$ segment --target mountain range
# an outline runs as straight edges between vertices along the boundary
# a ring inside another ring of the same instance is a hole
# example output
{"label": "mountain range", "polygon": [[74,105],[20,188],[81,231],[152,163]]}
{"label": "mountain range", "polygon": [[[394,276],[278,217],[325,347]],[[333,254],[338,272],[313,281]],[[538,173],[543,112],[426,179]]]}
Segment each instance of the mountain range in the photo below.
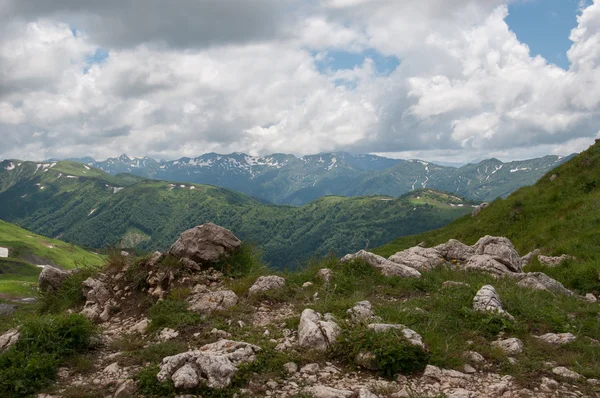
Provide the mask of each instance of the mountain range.
{"label": "mountain range", "polygon": [[276,154],[260,157],[239,153],[225,155],[210,153],[194,158],[184,158],[168,161],[162,160],[158,161],[148,157],[136,158],[125,155],[103,161],[97,161],[91,158],[71,159],[112,174],[127,173],[147,178],[187,183],[209,184],[232,189],[262,200],[277,204],[302,205],[325,195],[356,196],[371,195],[387,195],[396,197],[415,190],[429,188],[449,192],[474,200],[487,201],[506,196],[520,187],[533,184],[544,174],[572,157],[548,156],[523,161],[503,162],[494,158],[463,166],[458,168],[438,165],[427,161],[393,159],[372,155],[356,155],[340,152],[299,157],[286,154]]}
{"label": "mountain range", "polygon": [[152,180],[129,174],[112,175],[88,165],[71,161],[43,163],[8,160],[0,163],[0,219],[17,224],[34,232],[90,248],[102,248],[109,245],[145,250],[166,249],[182,231],[210,221],[228,228],[242,239],[259,245],[264,251],[265,260],[275,267],[292,267],[309,257],[333,253],[337,255],[383,244],[398,236],[416,233],[439,227],[470,211],[474,203],[453,195],[427,189],[413,192],[397,198],[386,196],[350,197],[326,196],[300,207],[268,204],[243,194],[228,189],[207,185]]}

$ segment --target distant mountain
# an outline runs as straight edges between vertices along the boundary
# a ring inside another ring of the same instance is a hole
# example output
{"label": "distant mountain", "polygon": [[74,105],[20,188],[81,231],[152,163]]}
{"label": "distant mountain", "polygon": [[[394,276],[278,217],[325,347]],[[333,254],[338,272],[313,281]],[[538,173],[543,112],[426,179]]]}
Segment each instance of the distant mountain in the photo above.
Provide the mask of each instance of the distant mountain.
{"label": "distant mountain", "polygon": [[496,159],[490,159],[456,168],[418,160],[391,159],[373,155],[356,155],[340,152],[306,156],[299,158],[292,155],[277,154],[261,157],[250,156],[243,153],[224,155],[209,153],[196,158],[183,158],[171,161],[157,161],[151,158],[133,158],[126,155],[98,162],[89,158],[72,159],[112,174],[129,173],[147,178],[189,183],[211,184],[235,190],[254,197],[278,204],[302,205],[325,195],[359,196],[364,195],[388,195],[396,197],[419,188],[431,188],[450,192],[475,200],[492,200],[500,196],[505,196],[522,186],[534,184],[542,175],[572,157],[547,156],[542,158],[504,163]]}
{"label": "distant mountain", "polygon": [[[347,198],[336,196],[326,196],[300,207],[265,204],[248,196],[227,189],[206,185],[149,180],[123,173],[112,175],[87,165],[71,161],[39,163],[8,160],[0,163],[0,219],[15,223],[38,233],[89,247],[101,248],[107,245],[118,245],[146,250],[167,249],[181,232],[196,225],[211,221],[230,229],[242,239],[258,244],[265,252],[265,258],[272,266],[283,267],[293,266],[311,256],[323,255],[330,252],[340,255],[363,248],[382,244],[396,237],[437,228],[470,211],[473,203],[454,196],[430,190],[418,191],[399,198],[376,196]],[[285,154],[264,160],[272,165],[299,161]],[[307,162],[307,167],[320,167],[333,158],[322,157],[322,161]],[[114,173],[128,170],[114,168]]]}

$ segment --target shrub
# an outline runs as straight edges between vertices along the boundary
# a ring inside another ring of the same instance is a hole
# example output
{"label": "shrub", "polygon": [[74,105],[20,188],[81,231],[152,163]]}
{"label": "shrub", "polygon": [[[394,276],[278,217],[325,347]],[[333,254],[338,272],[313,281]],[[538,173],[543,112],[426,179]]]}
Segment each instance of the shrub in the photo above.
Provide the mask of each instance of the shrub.
{"label": "shrub", "polygon": [[201,320],[201,315],[188,311],[186,301],[180,300],[166,299],[168,300],[159,301],[148,310],[148,317],[151,321],[150,326],[150,330],[155,331],[164,327],[177,328],[183,326],[198,324]]}
{"label": "shrub", "polygon": [[68,309],[83,306],[85,303],[85,297],[82,290],[81,285],[86,279],[97,274],[98,270],[96,267],[87,266],[83,266],[76,269],[75,272],[64,281],[60,289],[56,292],[40,293],[39,302],[40,303],[39,310],[42,314],[50,313],[55,314],[63,312]]}
{"label": "shrub", "polygon": [[395,377],[398,373],[407,374],[422,371],[428,363],[430,355],[426,350],[419,346],[413,345],[404,337],[401,330],[390,330],[382,333],[378,333],[363,327],[357,327],[351,330],[344,330],[334,349],[338,354],[351,363],[355,363],[355,359],[360,352],[370,352],[374,354],[377,366],[383,376],[390,379]]}
{"label": "shrub", "polygon": [[20,329],[21,334],[18,342],[6,352],[0,355],[0,396],[9,398],[27,396],[35,393],[56,379],[57,368],[63,358],[82,352],[89,347],[91,338],[95,333],[95,328],[86,318],[80,315],[62,315],[60,316],[43,316],[34,318],[24,323]]}
{"label": "shrub", "polygon": [[262,258],[263,253],[255,246],[250,244],[244,243],[239,251],[228,259],[224,260],[217,264],[214,268],[219,270],[226,275],[234,278],[238,278],[251,275],[261,275],[265,273],[267,269],[267,267],[263,261]]}

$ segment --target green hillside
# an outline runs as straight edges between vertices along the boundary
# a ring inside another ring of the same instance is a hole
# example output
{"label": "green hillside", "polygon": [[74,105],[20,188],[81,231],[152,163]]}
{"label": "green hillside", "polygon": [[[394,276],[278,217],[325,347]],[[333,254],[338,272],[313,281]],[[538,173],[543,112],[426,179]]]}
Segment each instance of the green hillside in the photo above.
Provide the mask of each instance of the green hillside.
{"label": "green hillside", "polygon": [[242,239],[256,244],[264,250],[265,260],[275,267],[293,267],[309,257],[323,255],[332,252],[338,255],[380,245],[398,236],[416,233],[439,227],[470,211],[472,203],[453,196],[431,190],[414,192],[399,198],[376,196],[347,198],[334,196],[324,197],[301,207],[266,204],[234,191],[207,185],[171,183],[163,181],[142,180],[126,175],[113,176],[79,163],[71,162],[60,162],[53,164],[20,163],[6,160],[0,167],[0,218],[20,225],[38,233],[88,247],[102,248],[108,245],[118,245],[146,250],[167,249],[183,230],[210,221],[229,228]]}
{"label": "green hillside", "polygon": [[66,269],[82,265],[102,265],[105,260],[101,257],[71,244],[37,235],[7,222],[0,221],[0,248],[8,249],[8,257],[0,259],[0,294],[25,295],[31,292],[31,286],[36,282],[41,268],[36,265],[51,265]]}
{"label": "green hillside", "polygon": [[[600,291],[598,272],[600,268],[600,206],[600,143],[597,142],[587,150],[549,173],[533,186],[521,188],[506,199],[497,199],[477,217],[465,216],[440,229],[412,236],[405,236],[375,250],[379,254],[386,256],[423,242],[430,246],[442,243],[453,237],[470,245],[486,234],[506,236],[511,239],[520,253],[525,254],[535,249],[540,249],[542,254],[551,255],[567,254],[575,257],[579,260],[555,269],[549,269],[543,271],[556,276],[562,275],[562,279],[583,289]],[[556,179],[550,179],[556,173]],[[535,262],[533,267],[540,267]]]}

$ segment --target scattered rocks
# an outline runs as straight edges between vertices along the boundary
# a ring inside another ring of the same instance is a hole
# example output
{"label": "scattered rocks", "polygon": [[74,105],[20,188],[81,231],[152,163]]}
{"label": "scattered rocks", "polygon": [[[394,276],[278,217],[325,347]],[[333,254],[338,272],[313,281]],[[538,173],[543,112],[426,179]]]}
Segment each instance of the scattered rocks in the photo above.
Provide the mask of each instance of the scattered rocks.
{"label": "scattered rocks", "polygon": [[170,248],[169,253],[178,258],[187,258],[194,261],[199,264],[205,266],[210,265],[230,256],[240,250],[242,243],[231,231],[212,223],[207,223],[188,230],[182,233],[179,238]]}
{"label": "scattered rocks", "polygon": [[502,237],[496,237],[487,235],[477,241],[473,247],[475,254],[482,255],[489,255],[495,260],[506,266],[512,272],[522,272],[522,260],[512,243],[508,238]]}
{"label": "scattered rocks", "polygon": [[271,290],[282,289],[285,285],[285,279],[279,276],[262,276],[258,278],[254,284],[250,287],[249,292],[250,295],[256,294],[261,292],[265,292]]}
{"label": "scattered rocks", "polygon": [[524,345],[520,339],[516,338],[509,338],[502,340],[498,340],[491,343],[492,347],[498,348],[506,354],[509,355],[517,355],[521,353],[523,349]]}
{"label": "scattered rocks", "polygon": [[320,314],[311,309],[305,309],[301,315],[298,333],[299,345],[302,347],[322,351],[329,349],[335,342],[342,329],[332,320],[323,320],[324,317]]}
{"label": "scattered rocks", "polygon": [[5,334],[0,335],[0,352],[1,352],[7,349],[11,346],[17,343],[18,340],[20,336],[18,329],[11,329],[4,333]]}
{"label": "scattered rocks", "polygon": [[417,246],[397,253],[389,257],[389,260],[395,263],[409,267],[422,272],[435,268],[444,264],[445,262],[439,252],[434,248],[425,248]]}
{"label": "scattered rocks", "polygon": [[489,204],[488,202],[484,202],[479,205],[475,207],[472,213],[472,217],[474,217],[478,216],[481,212],[483,210],[489,206]]}
{"label": "scattered rocks", "polygon": [[59,290],[63,283],[71,274],[70,272],[63,271],[57,268],[50,266],[45,266],[42,270],[38,278],[38,287],[41,292],[46,293],[51,293],[56,292]]}
{"label": "scattered rocks", "polygon": [[349,254],[340,259],[343,263],[359,259],[364,261],[373,267],[378,269],[384,276],[414,277],[418,279],[422,275],[413,267],[386,259],[382,257],[364,250],[361,250],[354,254]]}
{"label": "scattered rocks", "polygon": [[252,363],[256,358],[256,352],[261,351],[259,347],[247,343],[228,340],[221,340],[217,342],[206,345],[199,349],[164,358],[161,364],[157,379],[162,382],[171,379],[176,387],[188,389],[204,385],[210,388],[223,389],[230,385],[233,377],[238,371],[237,366],[244,363]]}
{"label": "scattered rocks", "polygon": [[562,345],[567,344],[576,340],[576,336],[570,333],[561,333],[557,334],[553,333],[548,333],[536,337],[548,344],[555,345]]}
{"label": "scattered rocks", "polygon": [[541,264],[546,266],[553,267],[560,265],[563,261],[570,260],[574,260],[575,258],[571,256],[564,254],[560,256],[550,256],[538,255],[538,259]]}
{"label": "scattered rocks", "polygon": [[473,300],[473,309],[477,311],[484,312],[489,312],[497,314],[508,318],[512,320],[515,318],[503,309],[500,297],[493,286],[489,285],[484,285],[477,293]]}
{"label": "scattered rocks", "polygon": [[211,291],[203,285],[196,285],[192,292],[192,294],[188,299],[188,309],[191,311],[206,315],[216,311],[221,311],[235,306],[238,302],[238,297],[232,290],[227,290]]}
{"label": "scattered rocks", "polygon": [[98,321],[107,322],[111,315],[111,307],[116,307],[116,302],[111,297],[111,293],[106,284],[99,279],[88,278],[81,284],[86,298],[86,302],[81,313],[89,319],[93,321]]}
{"label": "scattered rocks", "polygon": [[561,366],[552,369],[552,373],[563,378],[571,380],[578,380],[582,378],[583,376],[565,367]]}

